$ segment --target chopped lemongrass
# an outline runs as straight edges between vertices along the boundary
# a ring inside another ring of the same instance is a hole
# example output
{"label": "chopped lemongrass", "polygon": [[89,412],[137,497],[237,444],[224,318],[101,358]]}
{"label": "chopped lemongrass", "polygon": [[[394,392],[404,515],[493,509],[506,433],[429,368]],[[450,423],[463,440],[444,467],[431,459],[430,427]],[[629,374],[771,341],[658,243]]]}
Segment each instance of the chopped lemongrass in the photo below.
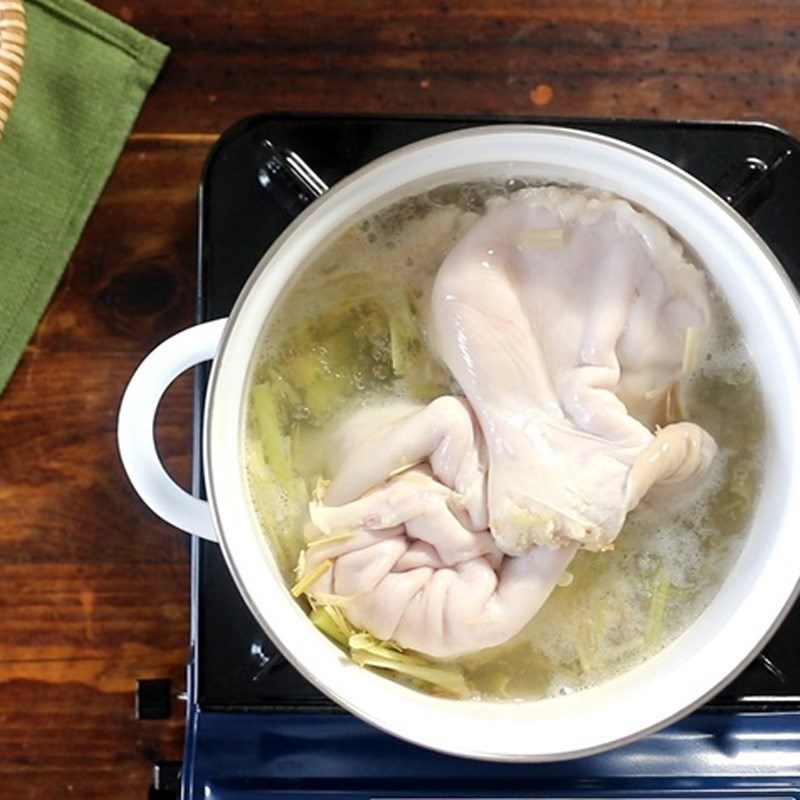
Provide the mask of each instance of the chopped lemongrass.
{"label": "chopped lemongrass", "polygon": [[298,579],[305,573],[306,569],[306,550],[301,550],[298,556],[297,563],[294,570],[295,578]]}
{"label": "chopped lemongrass", "polygon": [[666,572],[662,569],[657,572],[651,598],[648,619],[644,642],[646,649],[650,650],[661,638],[663,623],[671,582]]}
{"label": "chopped lemongrass", "polygon": [[651,400],[656,399],[662,397],[671,390],[673,384],[667,384],[665,385],[645,392],[644,397],[647,400]]}
{"label": "chopped lemongrass", "polygon": [[279,482],[285,486],[293,477],[289,456],[289,438],[283,435],[281,428],[279,410],[270,386],[262,383],[254,386],[252,391],[254,412],[258,424],[264,460],[274,473]]}
{"label": "chopped lemongrass", "polygon": [[385,307],[389,322],[390,350],[392,369],[395,376],[402,376],[409,372],[415,354],[421,349],[417,324],[415,318],[408,295],[404,292],[391,294]]}
{"label": "chopped lemongrass", "polygon": [[313,624],[330,638],[342,645],[346,645],[348,636],[346,632],[342,630],[335,620],[329,613],[327,606],[320,606],[312,610],[309,616]]}
{"label": "chopped lemongrass", "polygon": [[307,593],[309,600],[321,606],[340,607],[347,604],[361,593],[357,593],[352,595],[340,595],[331,593],[319,592]]}
{"label": "chopped lemongrass", "polygon": [[470,689],[462,673],[456,669],[423,665],[416,663],[376,656],[362,651],[356,651],[353,655],[354,660],[360,667],[372,667],[401,673],[424,683],[437,687],[458,698],[469,698],[473,693]]}
{"label": "chopped lemongrass", "polygon": [[565,233],[564,228],[546,228],[530,230],[525,230],[520,234],[519,241],[519,247],[523,250],[530,250],[553,249],[562,248],[565,243]]}
{"label": "chopped lemongrass", "polygon": [[573,581],[574,577],[572,573],[568,571],[564,571],[558,578],[556,582],[559,587],[565,588],[571,585]]}
{"label": "chopped lemongrass", "polygon": [[411,462],[398,467],[390,471],[387,478],[391,478],[401,474],[407,471],[415,466],[421,462],[416,461],[415,462]]}
{"label": "chopped lemongrass", "polygon": [[[395,642],[381,640],[366,631],[354,629],[338,606],[351,599],[317,593],[308,596],[311,607],[310,618],[315,626],[331,639],[346,648],[355,663],[363,667],[373,667],[401,674],[410,678],[415,682],[457,697],[467,697],[473,695],[461,670],[456,666],[432,664],[421,656],[404,650]],[[324,571],[331,565],[329,560],[313,570],[294,587],[293,593],[303,590],[300,583],[318,580],[320,567]]]}
{"label": "chopped lemongrass", "polygon": [[666,396],[665,401],[665,408],[664,412],[665,422],[668,424],[677,421],[673,419],[673,394],[670,390]]}
{"label": "chopped lemongrass", "polygon": [[334,606],[329,605],[325,607],[326,612],[335,620],[337,625],[346,635],[347,639],[353,634],[353,628],[345,616],[340,609]]}
{"label": "chopped lemongrass", "polygon": [[[341,609],[327,602],[332,596],[314,594],[310,599],[312,606],[312,620],[317,627],[342,644],[346,644],[352,656],[357,663],[361,663],[366,659],[378,659],[384,662],[386,668],[407,674],[417,673],[421,670],[431,670],[445,677],[449,689],[452,682],[452,676],[461,674],[456,667],[439,667],[428,663],[420,656],[404,651],[396,642],[380,640],[366,631],[356,631],[347,620]],[[413,676],[425,680],[420,674]],[[350,598],[340,598],[344,601]]]}
{"label": "chopped lemongrass", "polygon": [[688,326],[685,333],[684,348],[682,364],[682,374],[686,374],[690,372],[695,368],[697,364],[702,336],[702,332],[700,328],[696,326]]}
{"label": "chopped lemongrass", "polygon": [[365,649],[378,643],[378,640],[370,634],[365,632],[361,632],[357,633],[354,633],[348,644],[353,650],[361,649]]}
{"label": "chopped lemongrass", "polygon": [[316,598],[309,598],[313,606],[310,618],[314,625],[335,641],[346,647],[349,639],[353,634],[353,628],[339,608],[331,605],[316,605]]}
{"label": "chopped lemongrass", "polygon": [[537,533],[544,537],[550,536],[556,528],[556,523],[552,516],[541,514],[537,514],[532,512],[527,509],[517,506],[506,512],[506,519],[520,531],[533,532]]}
{"label": "chopped lemongrass", "polygon": [[292,386],[300,389],[304,391],[309,386],[319,379],[320,364],[318,355],[314,352],[310,351],[304,351],[297,355],[290,361],[284,367],[288,374]]}
{"label": "chopped lemongrass", "polygon": [[678,380],[671,383],[648,391],[644,395],[644,399],[649,400],[660,399],[664,401],[663,419],[667,423],[678,421],[683,418],[683,411],[681,399],[681,382]]}
{"label": "chopped lemongrass", "polygon": [[307,545],[307,549],[317,548],[334,543],[339,542],[346,541],[353,538],[356,535],[354,531],[343,531],[343,532],[320,537],[311,541]]}
{"label": "chopped lemongrass", "polygon": [[665,422],[670,423],[677,422],[684,418],[684,413],[680,390],[681,386],[680,382],[676,381],[666,396],[665,409]]}
{"label": "chopped lemongrass", "polygon": [[330,559],[326,559],[308,572],[298,580],[291,590],[291,594],[296,598],[307,592],[316,582],[332,568],[333,563]]}
{"label": "chopped lemongrass", "polygon": [[312,491],[312,499],[318,503],[322,503],[326,490],[330,484],[330,480],[324,479],[319,475],[316,480],[314,488]]}
{"label": "chopped lemongrass", "polygon": [[294,386],[276,369],[271,369],[268,373],[271,385],[276,393],[280,395],[287,405],[292,406],[298,406],[302,404],[302,399],[300,394]]}
{"label": "chopped lemongrass", "polygon": [[294,500],[287,486],[279,483],[273,471],[265,463],[260,442],[254,439],[246,442],[245,455],[254,507],[268,539],[272,545],[274,554],[282,574],[288,576],[297,560],[297,556],[304,544],[300,536],[295,533]]}
{"label": "chopped lemongrass", "polygon": [[403,660],[400,651],[390,649],[382,645],[378,640],[366,633],[355,633],[348,639],[348,646],[353,656],[360,653],[367,653],[373,656],[379,657],[394,661],[398,661]]}
{"label": "chopped lemongrass", "polygon": [[342,396],[342,386],[339,380],[324,375],[307,386],[305,390],[305,405],[314,419],[325,419],[337,408]]}
{"label": "chopped lemongrass", "polygon": [[401,660],[411,663],[419,663],[424,665],[424,662],[406,653],[400,646],[393,642],[380,640],[371,634],[364,632],[357,632],[352,635],[348,641],[348,645],[353,652],[360,651],[365,651],[377,656],[388,658],[394,660]]}

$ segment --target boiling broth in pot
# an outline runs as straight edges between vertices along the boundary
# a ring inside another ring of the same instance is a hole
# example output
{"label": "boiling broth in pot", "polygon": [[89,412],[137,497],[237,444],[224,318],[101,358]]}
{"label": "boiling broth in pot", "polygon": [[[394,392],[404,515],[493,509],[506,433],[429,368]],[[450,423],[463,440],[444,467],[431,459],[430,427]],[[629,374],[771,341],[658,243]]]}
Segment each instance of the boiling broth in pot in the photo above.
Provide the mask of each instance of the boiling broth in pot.
{"label": "boiling broth in pot", "polygon": [[[348,622],[345,609],[299,595],[317,626],[365,665],[426,692],[483,699],[526,700],[572,692],[602,682],[657,652],[683,631],[707,605],[729,571],[741,547],[758,494],[763,461],[764,413],[755,367],[729,308],[710,286],[710,326],[703,342],[691,342],[690,364],[678,391],[665,394],[663,416],[667,422],[683,419],[699,424],[719,446],[712,467],[696,492],[660,511],[642,504],[630,512],[613,548],[604,552],[578,551],[540,611],[506,643],[454,658],[433,659],[370,636]],[[330,443],[342,414],[399,400],[427,402],[444,395],[461,395],[461,390],[433,347],[429,309],[432,285],[444,258],[497,199],[511,197],[530,182],[519,178],[505,183],[486,182],[443,186],[403,200],[361,219],[323,246],[284,295],[269,320],[252,379],[245,459],[255,511],[288,585],[298,587],[296,571],[313,536],[307,506],[330,476]]]}

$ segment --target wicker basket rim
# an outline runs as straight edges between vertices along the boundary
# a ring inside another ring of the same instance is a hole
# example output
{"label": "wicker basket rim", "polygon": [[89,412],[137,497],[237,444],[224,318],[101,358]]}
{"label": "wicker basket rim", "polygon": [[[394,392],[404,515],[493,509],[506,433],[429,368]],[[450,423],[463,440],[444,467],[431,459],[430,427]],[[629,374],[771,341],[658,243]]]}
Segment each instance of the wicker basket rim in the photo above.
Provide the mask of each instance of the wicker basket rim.
{"label": "wicker basket rim", "polygon": [[0,137],[1,139],[18,90],[24,60],[27,38],[27,31],[25,11],[22,0],[0,0]]}

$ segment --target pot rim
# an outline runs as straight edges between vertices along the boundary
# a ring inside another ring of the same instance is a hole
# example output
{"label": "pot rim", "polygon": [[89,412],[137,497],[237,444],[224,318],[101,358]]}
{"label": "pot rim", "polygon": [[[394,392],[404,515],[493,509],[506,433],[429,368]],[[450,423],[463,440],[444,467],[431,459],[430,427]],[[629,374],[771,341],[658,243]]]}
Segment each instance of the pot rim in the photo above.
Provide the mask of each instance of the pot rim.
{"label": "pot rim", "polygon": [[[800,574],[795,574],[793,588],[756,643],[716,682],[692,700],[650,724],[620,736],[573,749],[535,753],[504,753],[489,749],[453,747],[434,741],[424,735],[415,736],[398,729],[383,716],[374,713],[335,689],[318,671],[307,666],[307,660],[298,655],[270,621],[270,614],[255,600],[241,571],[237,556],[225,531],[224,506],[218,489],[219,473],[215,466],[212,443],[213,433],[220,411],[215,400],[220,392],[222,366],[233,335],[257,283],[285,244],[299,230],[307,227],[342,195],[371,175],[401,158],[416,157],[442,144],[483,137],[521,134],[559,138],[565,142],[589,142],[650,164],[702,196],[705,203],[733,223],[760,249],[762,262],[771,266],[782,282],[797,322],[800,305],[796,290],[771,251],[742,217],[702,183],[671,163],[629,144],[597,134],[554,126],[498,124],[446,133],[398,149],[372,162],[338,183],[330,192],[303,212],[265,253],[240,293],[224,330],[208,383],[203,430],[203,461],[209,503],[224,557],[239,591],[261,626],[301,675],[347,710],[380,729],[411,742],[445,753],[490,761],[527,762],[563,760],[594,754],[632,741],[672,723],[700,706],[742,672],[780,625],[800,593]],[[262,315],[265,321],[277,298],[279,291]],[[383,192],[369,198],[368,205],[386,196]],[[432,176],[442,171],[432,166],[427,173]],[[243,379],[243,390],[249,383],[249,375]],[[294,268],[302,267],[303,260],[298,258]],[[225,413],[231,413],[230,406],[222,404]],[[413,696],[420,693],[399,687]],[[280,585],[288,597],[283,580]],[[284,286],[294,271],[285,277]],[[372,676],[387,684],[387,679]]]}

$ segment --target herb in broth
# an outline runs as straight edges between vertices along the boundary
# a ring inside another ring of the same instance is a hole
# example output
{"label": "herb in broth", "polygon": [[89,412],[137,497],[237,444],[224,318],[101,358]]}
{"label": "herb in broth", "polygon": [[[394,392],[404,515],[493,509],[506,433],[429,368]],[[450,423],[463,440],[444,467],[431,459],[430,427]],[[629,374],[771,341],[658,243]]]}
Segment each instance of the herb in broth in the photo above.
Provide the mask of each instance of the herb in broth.
{"label": "herb in broth", "polygon": [[401,203],[357,224],[327,245],[288,294],[269,329],[251,390],[247,466],[255,508],[286,580],[307,607],[311,621],[361,666],[381,671],[414,688],[446,696],[507,700],[530,699],[579,690],[604,680],[663,647],[694,619],[717,589],[737,553],[758,494],[764,422],[761,394],[747,350],[725,304],[717,297],[712,308],[716,337],[702,347],[694,341],[689,355],[698,364],[678,395],[666,397],[669,420],[686,417],[706,428],[720,445],[715,476],[702,496],[659,514],[642,505],[630,514],[612,552],[579,552],[545,605],[522,632],[504,645],[444,664],[354,629],[341,610],[348,598],[307,596],[314,579],[297,560],[311,537],[307,507],[315,485],[327,476],[323,456],[327,424],[340,412],[379,397],[403,397],[424,402],[458,390],[429,345],[426,311],[428,294],[438,266],[489,197],[521,187],[513,181],[506,187],[495,183],[443,187]]}
{"label": "herb in broth", "polygon": [[[360,271],[343,274],[333,273],[325,283],[325,296],[341,297],[339,304],[311,320],[295,323],[277,357],[259,367],[251,393],[251,438],[247,454],[250,479],[258,515],[273,546],[280,569],[287,579],[307,542],[300,531],[305,521],[304,508],[309,499],[307,479],[324,468],[307,454],[319,453],[314,440],[321,426],[355,398],[385,389],[400,379],[406,392],[418,399],[430,400],[451,390],[449,377],[425,347],[413,297],[404,289],[387,289],[370,273]],[[436,666],[419,654],[408,653],[393,642],[380,642],[366,632],[353,630],[337,607],[308,596],[311,621],[350,654],[361,666],[388,671],[414,687],[449,696],[465,697],[473,694],[458,667]],[[320,575],[307,573],[292,588],[296,596],[303,596]]]}

